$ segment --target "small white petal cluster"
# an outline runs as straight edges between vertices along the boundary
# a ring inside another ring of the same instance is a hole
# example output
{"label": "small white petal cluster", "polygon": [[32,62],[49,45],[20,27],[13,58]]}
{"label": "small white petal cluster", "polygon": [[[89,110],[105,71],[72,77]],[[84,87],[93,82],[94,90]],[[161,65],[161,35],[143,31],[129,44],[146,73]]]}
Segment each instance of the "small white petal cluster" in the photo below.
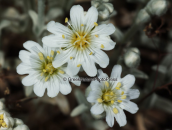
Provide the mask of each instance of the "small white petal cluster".
{"label": "small white petal cluster", "polygon": [[5,106],[3,100],[4,102],[4,99],[0,99],[0,130],[29,130],[29,128],[24,124],[22,120],[16,118],[12,118],[9,113],[4,110]]}
{"label": "small white petal cluster", "polygon": [[98,25],[97,22],[98,16],[98,12],[96,8],[92,6],[87,12],[85,15],[83,8],[79,5],[76,5],[71,8],[70,13],[70,17],[71,21],[69,22],[67,18],[66,18],[65,22],[68,23],[68,27],[65,26],[59,23],[55,23],[54,21],[49,22],[47,26],[47,30],[54,34],[52,34],[43,38],[42,41],[45,45],[52,47],[59,47],[63,49],[62,53],[61,53],[56,57],[54,63],[53,61],[53,66],[55,67],[59,67],[64,64],[68,63],[67,69],[67,73],[71,75],[76,75],[79,71],[82,66],[84,71],[91,77],[96,76],[97,72],[97,67],[96,69],[95,63],[99,64],[100,67],[105,68],[106,68],[109,63],[109,59],[106,53],[101,50],[112,50],[115,46],[116,43],[111,40],[109,36],[115,32],[115,28],[113,24],[106,24]]}
{"label": "small white petal cluster", "polygon": [[[20,74],[30,74],[22,80],[23,85],[27,86],[31,86],[34,85],[33,89],[36,95],[40,97],[44,96],[45,89],[47,89],[47,95],[50,97],[56,97],[60,90],[60,92],[65,95],[71,92],[71,87],[68,81],[64,81],[63,78],[68,78],[69,76],[66,72],[66,68],[65,66],[61,66],[56,68],[53,67],[52,62],[53,62],[55,57],[61,52],[58,48],[54,48],[48,47],[45,45],[43,45],[43,49],[38,43],[32,41],[28,41],[23,44],[24,48],[28,50],[29,51],[24,50],[20,50],[19,57],[22,61],[22,63],[18,65],[17,69],[17,73]],[[72,81],[75,85],[79,86],[81,82],[79,81]],[[77,79],[77,76],[73,76],[76,77]]]}
{"label": "small white petal cluster", "polygon": [[[106,121],[111,128],[114,124],[114,118],[115,116],[116,120],[120,126],[122,126],[126,125],[127,121],[126,122],[126,117],[123,110],[125,110],[133,114],[137,112],[138,110],[138,106],[134,103],[129,100],[133,99],[137,99],[140,94],[138,90],[136,89],[130,89],[133,85],[135,81],[135,77],[134,76],[129,74],[127,75],[123,78],[119,77],[121,76],[122,68],[120,65],[115,65],[113,68],[110,79],[115,79],[115,81],[99,81],[101,82],[96,81],[92,81],[90,85],[90,86],[92,90],[89,94],[87,98],[88,102],[93,103],[95,103],[94,104],[91,109],[92,114],[98,115],[103,113],[105,110],[106,114]],[[109,76],[101,71],[103,70],[99,70],[98,73],[99,74],[98,78],[103,79],[101,78],[106,78]]]}

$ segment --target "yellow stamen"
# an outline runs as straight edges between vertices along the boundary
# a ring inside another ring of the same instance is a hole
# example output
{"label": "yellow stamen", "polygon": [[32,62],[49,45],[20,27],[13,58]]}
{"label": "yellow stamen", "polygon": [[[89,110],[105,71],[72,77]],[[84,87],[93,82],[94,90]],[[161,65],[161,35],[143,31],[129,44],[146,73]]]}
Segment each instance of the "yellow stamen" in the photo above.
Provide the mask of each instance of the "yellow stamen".
{"label": "yellow stamen", "polygon": [[112,92],[110,92],[110,95],[114,95],[114,93]]}
{"label": "yellow stamen", "polygon": [[126,99],[126,95],[124,95],[120,98],[122,99]]}
{"label": "yellow stamen", "polygon": [[105,83],[106,87],[109,87],[109,84],[106,80]]}
{"label": "yellow stamen", "polygon": [[101,99],[97,99],[98,102],[101,103],[104,101]]}
{"label": "yellow stamen", "polygon": [[61,70],[57,71],[62,74],[66,73],[65,72]]}
{"label": "yellow stamen", "polygon": [[65,35],[62,35],[62,38],[65,39]]}
{"label": "yellow stamen", "polygon": [[88,55],[92,55],[94,53],[92,52]]}
{"label": "yellow stamen", "polygon": [[0,116],[0,128],[3,128],[1,127],[6,128],[8,127],[5,121],[4,122],[4,117],[2,113]]}
{"label": "yellow stamen", "polygon": [[97,33],[95,36],[96,37],[98,37]]}
{"label": "yellow stamen", "polygon": [[58,54],[60,54],[60,51],[57,51]]}
{"label": "yellow stamen", "polygon": [[0,120],[3,120],[4,116],[3,118],[3,115],[4,114],[0,115]]}
{"label": "yellow stamen", "polygon": [[53,60],[53,57],[50,57],[51,60]]}
{"label": "yellow stamen", "polygon": [[101,43],[101,48],[104,49],[104,45],[102,44]]}
{"label": "yellow stamen", "polygon": [[47,81],[49,77],[47,76],[45,79],[45,83]]}
{"label": "yellow stamen", "polygon": [[44,57],[40,56],[40,58],[39,56],[40,60],[44,60]]}
{"label": "yellow stamen", "polygon": [[116,115],[118,112],[119,111],[115,108],[114,107],[113,111]]}
{"label": "yellow stamen", "polygon": [[46,72],[45,68],[44,70],[43,68],[43,72]]}
{"label": "yellow stamen", "polygon": [[78,64],[77,67],[80,67],[81,65],[82,64]]}
{"label": "yellow stamen", "polygon": [[49,55],[48,57],[47,55],[47,59],[50,59]]}
{"label": "yellow stamen", "polygon": [[117,87],[115,89],[119,90],[121,88]]}
{"label": "yellow stamen", "polygon": [[81,26],[84,26],[84,24],[81,24]]}
{"label": "yellow stamen", "polygon": [[66,16],[65,21],[66,24],[68,22],[68,18]]}
{"label": "yellow stamen", "polygon": [[43,57],[43,54],[40,52],[37,54],[41,57]]}
{"label": "yellow stamen", "polygon": [[114,104],[114,102],[115,101],[111,100],[111,104]]}
{"label": "yellow stamen", "polygon": [[120,88],[122,84],[119,82],[118,82],[116,87],[119,87]]}
{"label": "yellow stamen", "polygon": [[119,103],[123,102],[121,101],[123,100],[118,100]]}
{"label": "yellow stamen", "polygon": [[124,93],[124,91],[122,91],[121,94],[122,96]]}
{"label": "yellow stamen", "polygon": [[97,26],[98,26],[98,23],[94,22],[94,25]]}
{"label": "yellow stamen", "polygon": [[70,57],[70,59],[73,59],[73,57]]}
{"label": "yellow stamen", "polygon": [[52,49],[51,51],[51,55],[53,56],[54,55],[54,51]]}

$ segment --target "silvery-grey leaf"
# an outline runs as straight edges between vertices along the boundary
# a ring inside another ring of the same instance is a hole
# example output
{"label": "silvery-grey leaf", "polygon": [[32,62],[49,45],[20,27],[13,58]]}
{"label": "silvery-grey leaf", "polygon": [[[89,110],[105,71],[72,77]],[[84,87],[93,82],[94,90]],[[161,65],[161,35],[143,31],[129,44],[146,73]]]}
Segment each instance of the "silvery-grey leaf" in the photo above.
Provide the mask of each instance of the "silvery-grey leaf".
{"label": "silvery-grey leaf", "polygon": [[79,104],[83,104],[83,103],[87,105],[88,104],[89,104],[87,101],[83,92],[80,91],[82,90],[76,89],[75,88],[74,93],[76,98]]}
{"label": "silvery-grey leaf", "polygon": [[[165,74],[167,73],[167,67],[162,65],[159,65],[158,70],[160,73]],[[152,66],[152,68],[155,72],[157,69],[157,65],[153,65],[155,66]]]}
{"label": "silvery-grey leaf", "polygon": [[87,106],[84,104],[80,104],[79,106],[75,107],[72,111],[70,115],[73,117],[77,116],[88,110],[88,106]]}
{"label": "silvery-grey leaf", "polygon": [[122,32],[121,33],[121,29],[120,31],[116,26],[116,30],[115,31],[112,35],[113,38],[114,36],[115,40],[116,41],[118,42],[121,41],[124,36]]}
{"label": "silvery-grey leaf", "polygon": [[85,97],[87,98],[91,90],[92,90],[90,86],[88,86],[85,91]]}
{"label": "silvery-grey leaf", "polygon": [[[10,25],[11,22],[9,20],[3,20],[0,22],[0,35],[1,35],[1,32],[3,28],[8,27]],[[0,60],[2,59],[0,58]],[[1,52],[0,53],[1,53]],[[1,54],[0,54],[1,55]],[[0,62],[1,62],[1,61]]]}
{"label": "silvery-grey leaf", "polygon": [[56,96],[58,97],[55,97],[56,102],[60,109],[63,113],[63,114],[67,114],[65,115],[69,114],[70,110],[69,102],[68,101],[66,97],[67,96],[65,96],[60,93]]}
{"label": "silvery-grey leaf", "polygon": [[33,25],[32,29],[34,34],[37,34],[39,30],[38,29],[38,16],[36,12],[32,10],[28,10],[30,11],[28,12],[30,17],[31,17],[33,24]]}
{"label": "silvery-grey leaf", "polygon": [[148,79],[148,75],[141,71],[137,69],[133,68],[131,70],[130,68],[130,72],[129,70],[130,74],[132,74],[137,78]]}
{"label": "silvery-grey leaf", "polygon": [[27,97],[31,95],[33,91],[33,86],[29,86],[29,87],[24,86],[25,96]]}
{"label": "silvery-grey leaf", "polygon": [[3,62],[5,62],[4,59],[4,52],[2,51],[0,51],[0,65],[3,69],[5,63]]}
{"label": "silvery-grey leaf", "polygon": [[151,103],[151,107],[156,108],[157,108],[164,111],[169,113],[172,114],[172,108],[171,110],[172,106],[172,102],[169,100],[165,98],[163,98],[155,94],[154,94],[151,101],[152,105]]}
{"label": "silvery-grey leaf", "polygon": [[105,123],[105,122],[101,120],[96,120],[98,121],[95,121],[92,123],[92,127],[97,130],[108,130],[106,129],[110,127],[106,124],[108,123]]}
{"label": "silvery-grey leaf", "polygon": [[14,120],[14,127],[16,127],[16,126],[24,124],[22,120],[17,118],[13,118]]}
{"label": "silvery-grey leaf", "polygon": [[60,8],[53,8],[49,10],[46,16],[45,21],[48,22],[51,20],[57,19],[56,18],[64,15],[64,13],[62,9]]}
{"label": "silvery-grey leaf", "polygon": [[138,24],[143,24],[149,21],[150,21],[151,17],[148,12],[144,9],[143,9],[141,10],[140,10],[136,18],[135,23]]}
{"label": "silvery-grey leaf", "polygon": [[138,66],[140,63],[140,51],[136,48],[131,48],[127,49],[127,50],[124,54],[124,61],[127,67],[132,68],[138,67]]}

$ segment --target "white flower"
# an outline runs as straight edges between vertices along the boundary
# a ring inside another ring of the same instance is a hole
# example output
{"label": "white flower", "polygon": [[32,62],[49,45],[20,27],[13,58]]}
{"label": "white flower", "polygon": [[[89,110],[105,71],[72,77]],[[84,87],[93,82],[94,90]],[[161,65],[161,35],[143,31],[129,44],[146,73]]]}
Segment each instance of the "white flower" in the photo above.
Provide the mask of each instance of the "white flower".
{"label": "white flower", "polygon": [[9,114],[5,111],[4,110],[0,110],[0,130],[12,130],[14,123],[13,117],[12,119]]}
{"label": "white flower", "polygon": [[12,130],[29,130],[29,128],[25,125],[19,125]]}
{"label": "white flower", "polygon": [[[138,108],[136,104],[130,101],[130,99],[133,99],[138,98],[139,94],[140,94],[138,90],[136,89],[130,89],[133,85],[135,81],[135,77],[134,76],[129,74],[124,77],[125,78],[120,78],[121,73],[122,71],[122,67],[119,65],[115,65],[113,68],[111,75],[111,78],[115,79],[117,81],[99,81],[101,82],[96,81],[92,81],[90,85],[90,86],[92,90],[89,94],[87,98],[88,102],[95,103],[92,107],[91,110],[92,113],[96,115],[103,113],[105,110],[106,114],[106,121],[111,128],[114,124],[114,118],[115,116],[116,120],[120,126],[124,126],[127,123],[125,113],[124,115],[123,109],[133,114],[137,112],[138,110]],[[97,78],[108,78],[108,75],[102,72],[102,70],[98,70],[99,77]]]}
{"label": "white flower", "polygon": [[[37,43],[32,41],[28,41],[23,44],[23,47],[30,51],[22,50],[19,53],[19,57],[22,61],[22,62],[17,68],[17,73],[20,74],[30,74],[24,78],[23,79],[22,81],[23,85],[27,86],[31,86],[34,85],[34,91],[37,96],[42,97],[44,94],[46,88],[48,89],[47,93],[49,97],[54,97],[60,92],[65,95],[70,93],[71,91],[71,87],[67,79],[69,76],[66,72],[66,67],[62,66],[58,67],[59,68],[54,68],[52,64],[56,55],[61,52],[57,49],[59,48],[54,48],[48,47],[44,45],[43,48]],[[79,81],[72,82],[76,85],[79,86],[81,82],[80,81]],[[62,80],[66,77],[66,81]]]}
{"label": "white flower", "polygon": [[66,27],[60,23],[56,23],[52,21],[47,24],[47,30],[54,34],[52,34],[43,38],[42,40],[45,45],[52,47],[61,47],[63,51],[56,57],[54,63],[53,61],[53,66],[58,67],[68,62],[67,71],[70,75],[76,75],[79,71],[81,67],[82,66],[85,72],[90,76],[95,76],[97,73],[97,69],[95,65],[95,63],[99,64],[101,68],[106,68],[109,63],[109,59],[106,53],[101,50],[112,50],[115,46],[116,43],[111,40],[109,36],[110,35],[114,33],[115,29],[114,25],[112,24],[103,24],[99,26],[96,22],[97,22],[98,16],[98,12],[95,7],[92,6],[88,11],[86,14],[83,9],[80,5],[76,5],[71,8],[70,13],[70,17],[71,21],[70,23],[66,17],[65,22],[68,23],[68,27]]}

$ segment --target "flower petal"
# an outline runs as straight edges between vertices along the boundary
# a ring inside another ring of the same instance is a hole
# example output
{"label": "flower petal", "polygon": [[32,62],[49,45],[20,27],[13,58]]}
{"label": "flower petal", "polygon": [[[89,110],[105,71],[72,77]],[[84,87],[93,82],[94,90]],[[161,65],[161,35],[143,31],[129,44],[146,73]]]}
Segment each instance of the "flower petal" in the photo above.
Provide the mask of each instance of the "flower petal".
{"label": "flower petal", "polygon": [[130,99],[135,99],[139,97],[140,93],[138,89],[129,89],[128,94]]}
{"label": "flower petal", "polygon": [[16,69],[17,73],[22,75],[23,74],[29,74],[32,70],[30,66],[25,63],[22,63],[18,65]]}
{"label": "flower petal", "polygon": [[30,51],[31,52],[33,52],[33,48],[32,50],[33,47],[37,47],[39,51],[40,50],[42,52],[44,52],[42,47],[37,43],[33,41],[28,41],[23,44],[24,48]]}
{"label": "flower petal", "polygon": [[94,53],[95,52],[93,56],[92,57],[93,60],[98,64],[99,64],[100,67],[105,68],[108,66],[109,62],[109,58],[106,53],[99,49],[94,49]]}
{"label": "flower petal", "polygon": [[70,11],[70,17],[72,24],[72,25],[77,32],[80,32],[81,31],[83,27],[82,28],[81,24],[84,24],[84,11],[82,6],[78,5],[74,5],[74,7],[73,5]]}
{"label": "flower petal", "polygon": [[104,109],[102,105],[103,104],[98,103],[94,104],[91,108],[91,110],[90,110],[92,114],[98,115],[104,112]]}
{"label": "flower petal", "polygon": [[[97,81],[92,81],[90,85],[91,89],[94,90],[98,90],[96,91],[101,90],[102,85],[103,86],[101,82],[100,84],[100,82],[96,80]],[[99,70],[98,69],[98,71],[99,71]]]}
{"label": "flower petal", "polygon": [[64,35],[70,37],[74,34],[73,33],[69,28],[65,26],[60,23],[54,21],[50,21],[47,25],[47,30],[52,33],[57,35],[60,36]]}
{"label": "flower petal", "polygon": [[27,51],[23,50],[22,49],[19,53],[19,57],[23,63],[24,62],[26,64],[30,65],[31,63],[30,64],[30,59],[31,53]]}
{"label": "flower petal", "polygon": [[128,89],[132,87],[134,85],[135,81],[135,77],[133,75],[129,74],[127,75],[123,78],[121,80],[122,84],[124,89]]}
{"label": "flower petal", "polygon": [[40,97],[42,97],[44,94],[46,87],[44,80],[43,79],[41,80],[37,80],[36,84],[34,86],[33,90],[36,95]]}
{"label": "flower petal", "polygon": [[52,63],[55,68],[60,67],[61,66],[69,60],[72,52],[72,49],[67,50],[63,51],[58,55],[57,54],[53,62]]}
{"label": "flower petal", "polygon": [[47,36],[46,36],[42,38],[42,42],[46,45],[50,47],[66,47],[70,42],[71,44],[71,40],[69,38],[67,39],[66,35],[64,40],[62,37],[63,34],[59,35],[56,35],[52,34]]}
{"label": "flower petal", "polygon": [[112,70],[111,75],[110,77],[113,78],[119,79],[121,75],[122,69],[121,65],[115,65]]}
{"label": "flower petal", "polygon": [[87,74],[88,75],[91,77],[92,77],[96,76],[97,72],[97,69],[94,62],[89,56],[89,55],[86,54],[86,52],[82,52],[85,54],[83,54],[84,56],[84,63],[83,61],[82,66],[84,70]]}
{"label": "flower petal", "polygon": [[114,115],[112,109],[108,107],[106,107],[106,121],[110,127],[113,127],[114,123]]}
{"label": "flower petal", "polygon": [[114,113],[116,120],[118,123],[120,127],[125,126],[127,122],[125,113],[124,112],[121,108],[117,107],[118,111],[118,113],[116,114]]}
{"label": "flower petal", "polygon": [[130,101],[122,101],[124,102],[120,103],[120,107],[123,109],[124,109],[129,112],[133,114],[135,114],[138,110],[139,109],[137,105],[137,104],[134,103]]}
{"label": "flower petal", "polygon": [[97,9],[93,6],[91,7],[90,7],[86,14],[86,16],[84,18],[84,25],[86,25],[85,30],[87,32],[88,32],[94,27],[94,23],[97,22],[98,17],[98,13]]}
{"label": "flower petal", "polygon": [[110,23],[111,24],[102,24],[96,27],[91,33],[91,35],[97,35],[104,36],[108,36],[114,33],[115,31],[115,26],[114,25]]}
{"label": "flower petal", "polygon": [[39,74],[36,72],[32,73],[29,74],[29,75],[22,79],[22,84],[25,86],[31,86],[36,83],[36,81],[37,77],[41,74]]}
{"label": "flower petal", "polygon": [[66,82],[61,79],[60,82],[60,92],[64,95],[65,95],[69,94],[72,90],[71,86],[67,80]]}
{"label": "flower petal", "polygon": [[68,63],[66,73],[70,75],[71,76],[77,75],[80,69],[81,68],[76,66],[80,63],[76,63],[75,61],[77,61],[72,59],[68,61]]}
{"label": "flower petal", "polygon": [[106,73],[102,73],[104,72],[100,69],[98,69],[98,78],[108,78],[108,75]]}
{"label": "flower petal", "polygon": [[[109,38],[111,37],[101,36],[97,37],[93,36],[92,37],[90,41],[91,43],[95,43],[93,44],[98,48],[102,49],[103,50],[111,50],[115,47],[116,43]],[[103,44],[103,49],[102,47]]]}
{"label": "flower petal", "polygon": [[59,91],[59,85],[58,78],[56,76],[52,76],[54,77],[51,77],[48,84],[47,85],[47,94],[48,96],[53,98],[54,97],[58,95]]}
{"label": "flower petal", "polygon": [[95,102],[96,103],[98,98],[101,98],[102,94],[102,92],[100,91],[91,91],[88,96],[87,99],[87,101],[91,103]]}

